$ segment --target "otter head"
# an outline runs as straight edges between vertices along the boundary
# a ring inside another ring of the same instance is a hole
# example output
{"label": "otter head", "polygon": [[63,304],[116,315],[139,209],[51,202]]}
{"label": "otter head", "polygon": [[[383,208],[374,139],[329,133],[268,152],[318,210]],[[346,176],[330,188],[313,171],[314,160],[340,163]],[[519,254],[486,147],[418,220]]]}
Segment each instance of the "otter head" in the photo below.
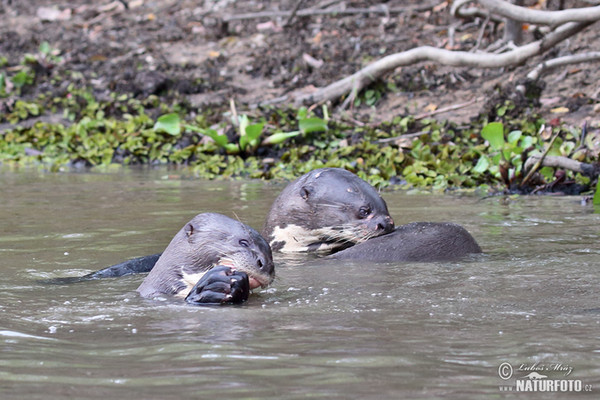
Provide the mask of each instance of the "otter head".
{"label": "otter head", "polygon": [[155,266],[138,289],[143,296],[148,297],[161,293],[172,294],[185,297],[191,289],[199,280],[205,272],[217,265],[225,265],[235,270],[245,272],[249,278],[250,288],[264,287],[270,284],[274,278],[274,267],[271,250],[267,242],[257,231],[242,223],[220,214],[212,213],[204,213],[196,216],[179,231],[165,250]]}
{"label": "otter head", "polygon": [[391,232],[394,228],[394,223],[388,211],[386,203],[372,186],[352,173],[343,169],[333,168],[324,168],[309,172],[288,185],[274,202],[263,229],[263,234],[269,241],[273,249],[286,252],[303,251],[336,251],[379,235]]}

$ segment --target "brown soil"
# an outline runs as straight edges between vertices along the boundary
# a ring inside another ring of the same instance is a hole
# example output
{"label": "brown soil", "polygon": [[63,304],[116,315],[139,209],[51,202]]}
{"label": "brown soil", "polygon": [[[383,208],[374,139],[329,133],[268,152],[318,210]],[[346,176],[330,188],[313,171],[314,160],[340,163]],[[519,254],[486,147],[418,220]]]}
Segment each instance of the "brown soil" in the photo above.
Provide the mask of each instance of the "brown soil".
{"label": "brown soil", "polygon": [[[13,1],[3,0],[0,4],[0,55],[8,59],[8,68],[18,65],[25,53],[37,54],[40,43],[47,41],[51,47],[59,50],[62,61],[47,60],[38,67],[36,85],[24,92],[23,96],[32,96],[42,91],[63,89],[70,83],[93,88],[98,96],[107,96],[111,92],[130,92],[137,96],[179,94],[185,96],[195,108],[227,104],[233,98],[240,108],[275,99],[295,91],[322,87],[356,71],[369,62],[385,55],[424,45],[443,47],[448,45],[448,26],[457,25],[454,49],[465,50],[473,48],[479,34],[479,25],[450,18],[447,4],[442,1],[343,1],[304,0],[301,9],[332,3],[361,8],[383,4],[390,8],[434,4],[434,8],[390,14],[368,13],[357,15],[325,15],[294,18],[290,25],[283,27],[288,17],[266,17],[224,22],[227,17],[253,12],[293,9],[298,0],[263,1],[168,1],[128,0],[129,9],[125,9],[120,1]],[[399,90],[387,92],[373,107],[363,105],[354,109],[356,119],[389,120],[398,115],[417,114],[459,103],[474,102],[458,110],[437,114],[436,118],[462,122],[477,115],[486,101],[472,101],[478,98],[489,99],[494,89],[502,85],[512,85],[542,60],[556,56],[589,51],[600,48],[600,31],[593,26],[540,57],[514,68],[487,70],[455,68],[424,64],[401,68],[385,78],[385,83],[393,82]],[[538,110],[549,119],[559,117],[569,124],[579,125],[587,119],[590,127],[600,124],[600,70],[597,64],[571,66],[544,76],[545,86]],[[484,48],[501,37],[501,28],[494,32],[488,29],[479,47]],[[62,18],[43,17],[43,7],[53,7],[63,12]],[[63,78],[59,88],[49,79],[56,76]],[[565,106],[570,111],[560,113],[550,110]],[[566,0],[566,6],[573,6],[577,2]],[[311,63],[306,61],[307,55],[315,60]]]}

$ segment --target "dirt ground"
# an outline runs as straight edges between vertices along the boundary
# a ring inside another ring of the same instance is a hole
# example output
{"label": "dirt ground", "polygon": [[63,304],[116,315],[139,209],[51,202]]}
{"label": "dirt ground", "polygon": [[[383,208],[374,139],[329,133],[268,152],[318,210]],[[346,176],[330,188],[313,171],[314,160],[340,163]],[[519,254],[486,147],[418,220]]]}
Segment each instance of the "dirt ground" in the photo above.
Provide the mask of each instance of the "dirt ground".
{"label": "dirt ground", "polygon": [[[477,44],[481,24],[450,18],[448,3],[441,0],[355,1],[304,0],[299,9],[324,9],[328,7],[365,8],[373,7],[373,11],[354,15],[333,14],[295,17],[287,24],[288,16],[236,19],[232,17],[248,13],[292,10],[299,0],[261,1],[207,0],[203,1],[142,0],[114,1],[53,1],[1,0],[0,5],[0,55],[8,59],[7,70],[17,67],[25,53],[38,54],[41,42],[47,41],[60,58],[47,58],[37,72],[36,84],[24,92],[23,96],[33,96],[42,91],[63,89],[70,83],[93,88],[100,98],[112,92],[131,92],[138,96],[180,94],[198,108],[228,104],[232,98],[242,108],[273,100],[300,90],[309,91],[326,85],[355,72],[366,64],[383,56],[423,45],[449,47],[449,26],[455,26],[453,49],[470,50]],[[390,120],[397,115],[418,114],[453,105],[471,102],[468,106],[449,112],[436,114],[435,118],[460,122],[476,116],[495,87],[516,82],[545,58],[600,49],[600,31],[597,24],[542,56],[515,68],[489,70],[446,67],[424,63],[399,69],[386,77],[384,84],[394,84],[396,89],[388,92],[372,107],[364,104],[353,108],[355,119],[376,121]],[[542,94],[539,111],[548,118],[559,117],[569,124],[580,125],[586,119],[590,127],[600,125],[600,70],[597,64],[567,66],[543,77],[546,87]],[[490,24],[478,47],[484,49],[501,37],[501,28],[493,32]],[[573,6],[577,2],[566,0],[566,6]],[[53,82],[52,77],[61,77],[60,83]],[[531,32],[524,36],[531,41]]]}

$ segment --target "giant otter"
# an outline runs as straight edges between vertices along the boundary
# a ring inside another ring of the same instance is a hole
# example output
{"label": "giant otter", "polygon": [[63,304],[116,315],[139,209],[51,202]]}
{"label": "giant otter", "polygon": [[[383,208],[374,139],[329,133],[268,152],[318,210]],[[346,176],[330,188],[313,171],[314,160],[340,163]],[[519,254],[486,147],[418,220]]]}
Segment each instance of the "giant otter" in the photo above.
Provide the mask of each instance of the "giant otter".
{"label": "giant otter", "polygon": [[396,228],[393,232],[372,239],[336,253],[328,257],[332,259],[380,262],[398,262],[403,261],[407,262],[414,261],[421,262],[444,261],[452,261],[473,253],[481,253],[481,249],[473,237],[464,228],[459,225],[451,223],[413,222]]}
{"label": "giant otter", "polygon": [[[262,234],[270,243],[273,251],[292,252],[331,252],[345,248],[383,234],[393,231],[394,223],[387,209],[387,205],[372,186],[349,171],[338,168],[324,168],[311,171],[287,185],[274,202],[264,224]],[[161,254],[155,254],[128,260],[81,277],[82,280],[120,276],[151,271]]]}
{"label": "giant otter", "polygon": [[392,231],[394,227],[394,223],[388,211],[386,203],[372,186],[349,171],[338,168],[323,168],[311,171],[287,185],[273,203],[264,225],[262,233],[274,251],[289,252],[306,252],[311,251],[330,252],[342,249]]}
{"label": "giant otter", "polygon": [[[456,224],[414,223],[401,226],[394,230],[394,223],[388,211],[387,206],[374,187],[347,170],[336,168],[324,168],[311,171],[287,185],[274,202],[266,219],[262,234],[270,243],[273,251],[294,252],[340,252],[332,258],[381,261],[435,261],[453,260],[467,254],[482,252],[476,242],[465,229]],[[87,275],[80,279],[104,278],[151,271],[161,254],[156,254],[129,260]]]}
{"label": "giant otter", "polygon": [[[219,303],[240,302],[247,298],[248,289],[267,286],[274,279],[274,266],[270,247],[258,232],[242,223],[220,214],[212,213],[204,213],[196,216],[177,233],[137,290],[143,297],[151,297],[162,294],[184,297],[190,303]],[[241,297],[236,297],[241,290]]]}

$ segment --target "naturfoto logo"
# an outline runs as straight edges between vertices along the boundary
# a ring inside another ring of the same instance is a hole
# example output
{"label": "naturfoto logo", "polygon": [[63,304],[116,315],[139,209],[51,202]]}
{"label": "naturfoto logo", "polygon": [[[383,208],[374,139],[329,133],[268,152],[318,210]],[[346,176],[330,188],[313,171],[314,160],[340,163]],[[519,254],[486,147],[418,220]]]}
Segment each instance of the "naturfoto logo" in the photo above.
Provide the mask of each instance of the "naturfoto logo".
{"label": "naturfoto logo", "polygon": [[[583,384],[582,380],[570,379],[564,379],[573,373],[573,367],[560,363],[543,364],[539,363],[529,364],[520,364],[516,369],[509,362],[502,362],[498,368],[498,375],[502,380],[507,381],[514,377],[515,379],[514,385],[503,385],[499,386],[500,391],[525,392],[588,392],[592,391],[592,386]],[[560,374],[561,379],[550,378],[553,375]]]}

